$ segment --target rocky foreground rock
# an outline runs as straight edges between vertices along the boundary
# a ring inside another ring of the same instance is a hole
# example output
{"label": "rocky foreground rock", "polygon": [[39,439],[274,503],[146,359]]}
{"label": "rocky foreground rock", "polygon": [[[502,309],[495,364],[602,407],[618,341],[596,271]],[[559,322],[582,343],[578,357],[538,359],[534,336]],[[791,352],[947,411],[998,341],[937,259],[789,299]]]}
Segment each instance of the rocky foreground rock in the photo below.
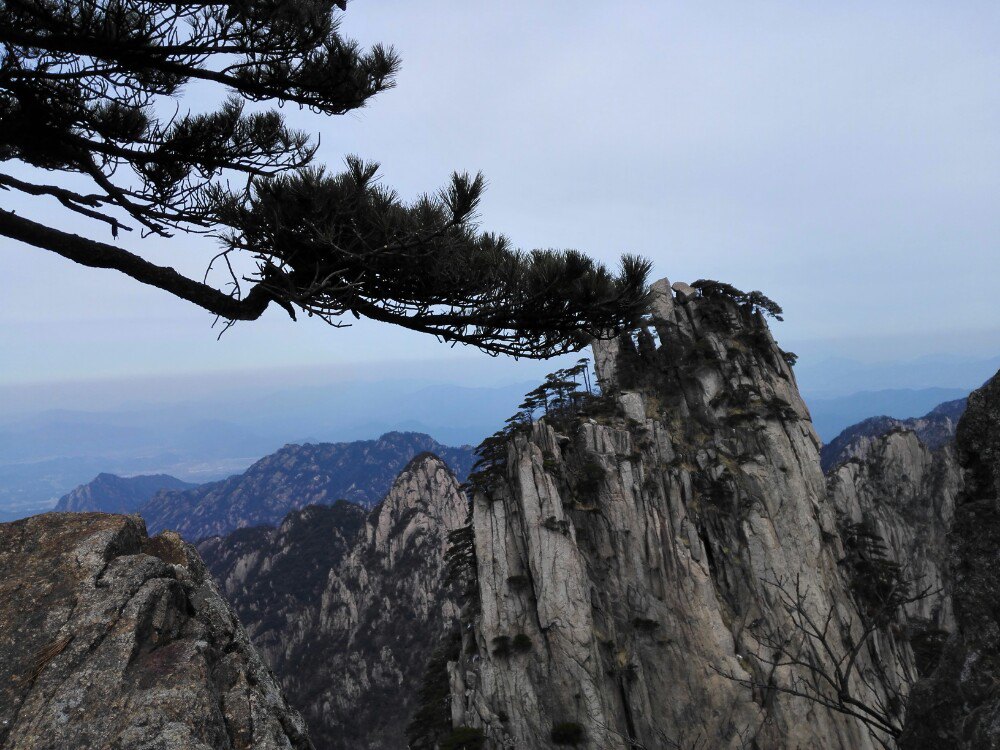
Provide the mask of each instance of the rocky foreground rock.
{"label": "rocky foreground rock", "polygon": [[150,539],[140,518],[92,513],[52,513],[0,525],[0,748],[7,750],[261,750],[312,749],[302,719],[285,700],[275,680],[211,580],[194,549],[170,532]]}

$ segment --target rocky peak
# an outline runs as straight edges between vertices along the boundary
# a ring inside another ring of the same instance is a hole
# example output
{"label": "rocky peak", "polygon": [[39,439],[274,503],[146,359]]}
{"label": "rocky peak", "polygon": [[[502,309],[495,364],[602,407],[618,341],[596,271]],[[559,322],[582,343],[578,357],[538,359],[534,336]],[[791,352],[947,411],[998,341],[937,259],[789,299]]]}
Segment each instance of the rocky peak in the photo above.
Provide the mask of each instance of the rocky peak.
{"label": "rocky peak", "polygon": [[140,518],[93,513],[52,513],[0,525],[0,746],[13,750],[89,747],[113,750],[207,748],[233,750],[312,749],[301,718],[285,701],[277,683],[249,641],[230,607],[222,599],[193,548],[170,532],[150,539]]}
{"label": "rocky peak", "polygon": [[431,453],[424,453],[415,457],[397,477],[383,502],[375,508],[368,526],[368,542],[377,554],[377,560],[388,568],[394,567],[403,554],[409,551],[414,536],[438,533],[441,529],[452,530],[462,525],[468,512],[464,502],[455,502],[455,476],[444,462]]}
{"label": "rocky peak", "polygon": [[457,594],[445,579],[445,558],[449,533],[465,523],[469,507],[455,477],[443,461],[431,453],[415,456],[396,478],[382,502],[366,514],[361,507],[342,502],[339,512],[318,506],[290,513],[278,530],[244,531],[200,543],[199,548],[248,628],[250,634],[292,701],[304,714],[317,745],[331,750],[361,748],[406,748],[405,729],[417,706],[416,689],[433,648],[458,620]]}
{"label": "rocky peak", "polygon": [[[548,747],[554,744],[594,748],[674,747],[872,748],[877,744],[861,721],[773,687],[775,679],[792,686],[810,678],[797,666],[769,666],[766,634],[796,634],[780,592],[798,588],[803,611],[829,618],[836,633],[824,655],[822,646],[808,641],[803,661],[844,653],[862,628],[849,583],[838,562],[845,554],[819,460],[820,443],[796,387],[789,357],[776,346],[763,316],[780,312],[769,299],[712,282],[672,285],[664,279],[654,285],[654,305],[649,323],[626,337],[594,343],[596,372],[604,395],[573,418],[546,418],[514,431],[499,454],[495,480],[480,484],[473,501],[476,595],[464,613],[463,642],[450,655],[451,735],[444,743],[472,736],[495,747]],[[914,668],[908,645],[888,629],[873,642],[887,686],[853,675],[848,689],[879,700]],[[868,651],[860,656],[863,671],[872,667]]]}

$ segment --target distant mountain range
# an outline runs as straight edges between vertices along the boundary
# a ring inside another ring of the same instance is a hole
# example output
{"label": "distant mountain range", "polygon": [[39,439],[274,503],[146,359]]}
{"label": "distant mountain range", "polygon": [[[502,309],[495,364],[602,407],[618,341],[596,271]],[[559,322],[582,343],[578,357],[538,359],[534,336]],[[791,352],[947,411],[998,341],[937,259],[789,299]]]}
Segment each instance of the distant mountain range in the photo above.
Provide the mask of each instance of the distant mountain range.
{"label": "distant mountain range", "polygon": [[896,419],[916,418],[927,413],[940,404],[962,398],[969,394],[969,389],[951,388],[927,388],[918,390],[904,389],[893,389],[860,392],[833,398],[805,398],[815,428],[823,442],[830,442],[845,429],[874,416],[884,416]]}
{"label": "distant mountain range", "polygon": [[914,432],[923,444],[933,451],[938,449],[954,440],[958,422],[966,408],[967,398],[962,398],[940,404],[921,418],[898,419],[887,416],[871,417],[847,428],[821,449],[821,465],[824,472],[829,472],[840,464],[865,452],[872,441],[894,431],[907,430]]}
{"label": "distant mountain range", "polygon": [[534,382],[487,387],[402,381],[334,383],[325,387],[313,386],[208,397],[165,404],[129,403],[113,409],[50,409],[9,414],[14,398],[5,403],[5,390],[0,387],[0,517],[17,518],[51,509],[59,497],[103,471],[123,476],[167,474],[189,482],[201,483],[221,480],[250,466],[258,458],[291,443],[328,443],[363,440],[394,430],[427,433],[444,445],[475,444],[502,425]]}
{"label": "distant mountain range", "polygon": [[242,474],[187,490],[159,492],[138,509],[152,534],[170,528],[190,540],[226,533],[243,527],[279,523],[288,512],[312,504],[331,504],[342,498],[369,508],[382,499],[396,477],[416,456],[429,453],[439,457],[460,479],[466,476],[474,460],[473,449],[469,446],[455,448],[442,445],[429,436],[419,433],[390,432],[375,440],[297,445],[289,445],[257,462]]}
{"label": "distant mountain range", "polygon": [[166,474],[146,475],[124,478],[110,473],[101,473],[92,481],[75,489],[61,498],[56,505],[55,511],[73,512],[96,511],[127,514],[135,512],[161,490],[186,490],[198,486]]}
{"label": "distant mountain range", "polygon": [[220,481],[194,485],[168,475],[147,475],[125,478],[103,473],[59,499],[56,511],[95,511],[142,514],[151,534],[170,528],[191,541],[248,527],[277,524],[291,511],[312,504],[332,504],[341,499],[370,508],[385,496],[397,475],[417,457],[430,454],[440,459],[463,481],[476,458],[472,446],[446,447],[424,433],[389,432],[375,440],[295,445],[288,445],[254,463],[248,470]]}

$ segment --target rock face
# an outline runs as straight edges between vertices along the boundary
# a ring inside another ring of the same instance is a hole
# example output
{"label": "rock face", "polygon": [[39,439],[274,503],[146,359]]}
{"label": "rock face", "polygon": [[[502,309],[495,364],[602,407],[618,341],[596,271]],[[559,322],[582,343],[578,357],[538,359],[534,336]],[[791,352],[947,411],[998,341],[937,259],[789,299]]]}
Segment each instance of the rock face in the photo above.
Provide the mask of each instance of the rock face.
{"label": "rock face", "polygon": [[996,687],[1000,680],[1000,564],[1000,372],[968,398],[968,407],[957,429],[957,450],[965,485],[957,499],[950,539],[950,563],[954,572],[953,597],[957,633],[948,641],[933,676],[917,684],[912,693],[908,725],[899,745],[907,750],[929,750],[948,747],[958,750],[980,750],[1000,748],[1000,696]]}
{"label": "rock face", "polygon": [[885,416],[873,417],[848,428],[821,449],[822,469],[828,473],[842,463],[853,458],[863,459],[873,442],[890,432],[906,430],[914,432],[922,443],[932,451],[953,444],[958,422],[966,407],[967,399],[963,398],[941,404],[923,417],[903,420]]}
{"label": "rock face", "polygon": [[319,749],[406,748],[405,731],[417,705],[417,688],[433,648],[457,622],[456,592],[445,581],[445,555],[448,533],[464,525],[469,508],[450,469],[434,455],[416,457],[397,477],[384,501],[368,513],[356,505],[341,502],[332,508],[313,506],[290,513],[278,529],[246,529],[225,537],[204,540],[198,548],[240,615],[251,637],[277,675],[291,702],[303,712]]}
{"label": "rock face", "polygon": [[918,432],[895,429],[875,438],[859,432],[852,443],[842,445],[854,457],[839,465],[828,477],[829,497],[839,515],[842,535],[846,524],[863,524],[883,540],[889,557],[902,566],[915,594],[927,590],[927,596],[905,606],[907,624],[919,674],[926,675],[935,665],[945,638],[954,628],[950,588],[947,533],[952,523],[956,497],[963,486],[953,444],[946,444],[934,450],[923,442]]}
{"label": "rock face", "polygon": [[189,491],[159,493],[139,509],[152,532],[169,529],[192,541],[215,535],[224,535],[238,528],[279,524],[288,512],[312,504],[330,504],[341,498],[369,507],[383,497],[398,473],[418,454],[432,452],[446,462],[458,476],[464,477],[473,461],[472,448],[449,448],[420,433],[386,433],[377,440],[330,444],[290,445],[260,460],[244,473],[219,482],[206,484]]}
{"label": "rock face", "polygon": [[165,474],[145,475],[124,478],[113,474],[101,473],[90,482],[79,486],[61,498],[54,509],[58,511],[78,512],[93,511],[112,513],[132,513],[149,500],[158,492],[164,490],[187,490],[198,486]]}
{"label": "rock face", "polygon": [[300,716],[287,705],[274,678],[252,646],[230,607],[223,601],[194,550],[172,533],[149,539],[138,516],[51,513],[0,526],[0,746],[7,750],[94,748],[114,750],[191,750],[312,748]]}
{"label": "rock face", "polygon": [[[771,668],[761,642],[767,632],[797,636],[779,593],[800,584],[802,606],[812,617],[830,617],[830,655],[843,656],[860,632],[858,610],[840,560],[846,554],[820,466],[819,443],[789,366],[758,312],[721,296],[707,297],[660,281],[651,328],[620,340],[594,344],[598,378],[606,394],[600,405],[570,420],[541,420],[515,434],[506,445],[498,480],[473,495],[477,595],[463,613],[463,642],[449,665],[452,737],[484,737],[488,747],[544,748],[562,745],[608,749],[677,747],[858,749],[877,746],[859,721],[800,698],[752,685],[789,684],[806,676],[798,667]],[[881,662],[871,693],[854,677],[848,687],[858,696],[885,700],[884,685],[903,691],[914,667],[909,645],[888,627],[860,655],[861,671],[871,675],[871,654]],[[803,659],[825,660],[811,645],[800,652]]]}

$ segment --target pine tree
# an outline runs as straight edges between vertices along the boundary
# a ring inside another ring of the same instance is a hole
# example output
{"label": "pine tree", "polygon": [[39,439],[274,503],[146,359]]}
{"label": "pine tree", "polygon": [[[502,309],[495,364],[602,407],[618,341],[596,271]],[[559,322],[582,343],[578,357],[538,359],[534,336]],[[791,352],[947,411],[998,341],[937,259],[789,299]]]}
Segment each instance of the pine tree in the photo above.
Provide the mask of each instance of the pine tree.
{"label": "pine tree", "polygon": [[[0,0],[0,160],[8,167],[0,177],[0,188],[38,197],[32,218],[0,207],[0,234],[87,266],[115,270],[195,304],[228,321],[255,320],[274,302],[294,318],[299,310],[335,325],[364,316],[496,353],[540,358],[580,348],[590,336],[609,335],[636,322],[647,306],[647,261],[626,255],[615,273],[576,251],[518,251],[501,235],[481,231],[475,222],[485,184],[482,175],[455,174],[446,188],[407,202],[379,181],[377,164],[348,157],[346,170],[336,174],[315,163],[316,141],[289,126],[280,111],[260,105],[297,105],[328,116],[350,113],[393,85],[401,61],[391,47],[379,45],[366,49],[339,33],[344,0],[244,0],[226,3],[141,0]],[[221,288],[152,263],[142,255],[142,237],[203,232],[219,242],[219,253],[210,261],[229,271],[230,283]],[[105,227],[109,242],[79,235],[55,227],[49,202]],[[217,89],[222,103],[214,112],[185,113],[184,89],[193,83]]]}

